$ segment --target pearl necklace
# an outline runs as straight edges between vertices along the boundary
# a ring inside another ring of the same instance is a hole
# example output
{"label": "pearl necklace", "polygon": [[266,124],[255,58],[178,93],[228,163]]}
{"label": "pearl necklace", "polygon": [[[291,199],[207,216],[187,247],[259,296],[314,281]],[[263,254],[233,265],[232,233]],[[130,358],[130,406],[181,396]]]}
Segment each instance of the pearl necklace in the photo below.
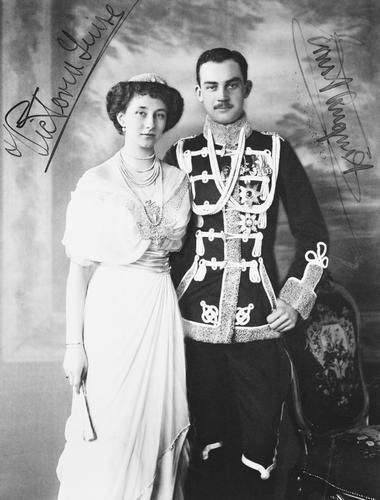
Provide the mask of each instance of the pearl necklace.
{"label": "pearl necklace", "polygon": [[154,152],[150,155],[145,157],[141,157],[135,156],[129,153],[125,152],[124,153],[125,155],[131,158],[138,160],[144,160],[153,159],[155,156],[155,152]]}
{"label": "pearl necklace", "polygon": [[145,177],[134,174],[132,169],[128,167],[120,150],[119,154],[120,158],[119,169],[124,179],[128,183],[132,183],[140,187],[145,187],[150,185],[154,183],[157,179],[160,173],[161,165],[154,153],[152,165],[146,169],[142,170],[137,170],[137,174],[147,174]]}
{"label": "pearl necklace", "polygon": [[[159,228],[163,220],[163,178],[161,161],[156,157],[153,163],[157,165],[157,175],[153,182],[149,184],[138,184],[137,182],[133,181],[130,175],[126,175],[120,164],[120,170],[124,180],[128,188],[140,203],[144,211],[148,224],[149,238],[158,246],[161,239]],[[140,189],[152,184],[158,178],[159,181],[156,188],[159,192],[160,198],[158,203],[150,199],[146,200],[143,200],[137,188],[139,187]],[[150,170],[154,167],[150,167],[146,170]]]}

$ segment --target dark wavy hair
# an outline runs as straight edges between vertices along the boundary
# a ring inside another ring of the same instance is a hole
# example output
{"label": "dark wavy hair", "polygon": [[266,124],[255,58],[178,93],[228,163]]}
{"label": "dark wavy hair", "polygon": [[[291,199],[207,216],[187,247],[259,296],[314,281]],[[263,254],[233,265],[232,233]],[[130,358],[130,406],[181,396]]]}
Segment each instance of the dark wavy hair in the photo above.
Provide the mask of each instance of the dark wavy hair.
{"label": "dark wavy hair", "polygon": [[176,125],[183,113],[184,103],[181,94],[175,89],[161,83],[155,82],[149,82],[128,81],[115,84],[108,92],[106,98],[106,106],[108,115],[118,132],[122,135],[122,128],[117,119],[118,113],[125,112],[131,99],[136,95],[148,95],[153,98],[162,100],[167,108],[167,119],[164,131],[167,131]]}
{"label": "dark wavy hair", "polygon": [[218,47],[206,51],[202,53],[198,59],[196,66],[196,77],[198,85],[200,84],[200,67],[204,64],[208,62],[214,62],[219,63],[231,59],[235,61],[240,67],[243,76],[244,84],[247,80],[248,64],[244,56],[240,52],[224,48]]}

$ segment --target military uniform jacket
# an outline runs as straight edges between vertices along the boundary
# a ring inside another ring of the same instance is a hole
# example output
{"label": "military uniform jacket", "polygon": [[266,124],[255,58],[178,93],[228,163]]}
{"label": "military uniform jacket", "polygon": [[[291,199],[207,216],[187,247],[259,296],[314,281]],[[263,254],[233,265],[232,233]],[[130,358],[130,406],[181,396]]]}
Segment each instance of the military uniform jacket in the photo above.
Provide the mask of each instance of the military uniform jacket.
{"label": "military uniform jacket", "polygon": [[176,165],[186,172],[191,185],[193,214],[184,247],[179,254],[173,254],[171,259],[172,273],[184,322],[185,335],[201,342],[216,343],[249,342],[255,340],[279,337],[279,333],[269,329],[266,318],[275,307],[279,289],[274,253],[274,244],[280,198],[284,205],[295,242],[295,253],[285,283],[280,292],[280,298],[291,305],[306,319],[315,300],[314,288],[327,264],[326,250],[327,230],[310,183],[300,162],[290,145],[276,134],[251,131],[247,137],[242,128],[238,146],[232,149],[214,143],[211,133],[179,140],[169,151],[165,159],[168,163]]}

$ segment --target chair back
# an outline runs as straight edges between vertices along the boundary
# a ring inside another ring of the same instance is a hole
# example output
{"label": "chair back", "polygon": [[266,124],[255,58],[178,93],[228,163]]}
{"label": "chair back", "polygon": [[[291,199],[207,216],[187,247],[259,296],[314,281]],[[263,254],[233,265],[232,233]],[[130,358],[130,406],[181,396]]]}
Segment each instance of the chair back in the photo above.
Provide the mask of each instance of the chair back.
{"label": "chair back", "polygon": [[368,411],[368,395],[363,379],[359,351],[359,312],[353,298],[345,288],[329,278],[325,278],[317,290],[317,300],[308,320],[299,322],[294,330],[284,337],[293,365],[294,372],[293,383],[296,417],[301,428],[312,434],[319,435],[346,429],[363,423]]}

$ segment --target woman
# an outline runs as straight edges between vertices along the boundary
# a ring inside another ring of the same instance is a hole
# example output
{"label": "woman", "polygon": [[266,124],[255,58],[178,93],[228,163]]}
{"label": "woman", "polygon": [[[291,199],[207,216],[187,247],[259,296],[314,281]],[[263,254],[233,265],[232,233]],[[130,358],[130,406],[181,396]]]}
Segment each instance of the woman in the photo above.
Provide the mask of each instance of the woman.
{"label": "woman", "polygon": [[188,425],[182,328],[175,292],[169,275],[168,252],[180,250],[189,217],[190,203],[187,181],[181,170],[161,162],[155,155],[154,146],[163,133],[177,123],[183,111],[183,100],[179,93],[157,75],[143,74],[113,86],[107,96],[107,111],[117,130],[125,135],[124,147],[103,164],[87,171],[79,181],[68,207],[64,244],[71,260],[67,286],[67,334],[64,370],[74,390],[72,412],[66,426],[66,444],[57,469],[61,485],[58,500],[98,500],[177,499],[182,497],[181,488],[186,459],[185,441]]}

